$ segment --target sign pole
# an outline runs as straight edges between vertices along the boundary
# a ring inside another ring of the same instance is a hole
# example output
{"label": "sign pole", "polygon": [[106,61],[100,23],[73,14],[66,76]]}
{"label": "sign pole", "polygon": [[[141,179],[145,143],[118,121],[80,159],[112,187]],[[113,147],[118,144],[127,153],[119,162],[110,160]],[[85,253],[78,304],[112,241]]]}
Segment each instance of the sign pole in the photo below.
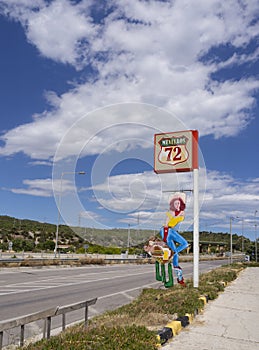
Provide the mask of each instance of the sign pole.
{"label": "sign pole", "polygon": [[193,210],[194,219],[193,228],[193,287],[197,288],[199,285],[199,169],[193,169],[193,197],[194,201]]}

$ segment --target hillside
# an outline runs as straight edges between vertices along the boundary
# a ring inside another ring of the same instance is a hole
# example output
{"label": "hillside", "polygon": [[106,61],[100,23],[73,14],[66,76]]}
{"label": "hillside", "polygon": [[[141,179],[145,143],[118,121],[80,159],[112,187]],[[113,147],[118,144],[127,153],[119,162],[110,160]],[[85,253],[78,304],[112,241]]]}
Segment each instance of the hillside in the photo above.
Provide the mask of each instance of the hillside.
{"label": "hillside", "polygon": [[[150,236],[158,232],[148,230],[124,229],[120,228],[108,229],[102,229],[75,227],[71,228],[65,225],[59,225],[59,240],[58,245],[73,251],[83,248],[86,243],[90,246],[97,245],[105,247],[118,247],[123,249],[128,246],[142,249],[144,244]],[[36,251],[46,250],[53,251],[55,246],[56,225],[25,219],[19,219],[7,216],[0,216],[0,247],[3,251],[8,250],[9,242],[12,242],[12,249],[16,251]],[[219,243],[229,249],[230,236],[226,233],[200,232],[200,243],[209,244],[213,247]],[[236,250],[241,250],[242,246],[242,237],[233,233],[233,245]],[[192,232],[182,232],[182,234],[190,244],[192,241]],[[252,244],[249,239],[244,238],[244,242],[245,250],[249,250]]]}

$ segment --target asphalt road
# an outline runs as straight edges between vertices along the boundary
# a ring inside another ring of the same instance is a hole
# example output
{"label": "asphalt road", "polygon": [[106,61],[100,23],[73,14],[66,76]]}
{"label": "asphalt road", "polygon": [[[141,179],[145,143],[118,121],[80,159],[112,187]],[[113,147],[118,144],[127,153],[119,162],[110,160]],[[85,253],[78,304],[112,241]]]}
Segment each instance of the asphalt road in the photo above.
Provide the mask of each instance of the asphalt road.
{"label": "asphalt road", "polygon": [[[132,301],[140,293],[143,288],[148,287],[158,288],[163,285],[155,280],[155,266],[151,264],[140,265],[134,264],[119,264],[115,265],[74,267],[28,268],[2,268],[0,271],[0,321],[18,317],[53,307],[62,306],[98,297],[97,303],[89,308],[89,317],[117,307]],[[200,273],[209,270],[228,262],[223,260],[209,261],[200,262]],[[42,325],[37,324],[29,324],[26,328],[27,335],[31,336],[36,334],[42,330]],[[71,323],[83,319],[84,313],[83,309],[69,314],[68,323]],[[184,278],[190,278],[192,275],[193,263],[181,263],[184,273]],[[53,328],[59,328],[62,320],[56,317],[53,321]],[[7,336],[5,342],[13,341],[15,331]]]}

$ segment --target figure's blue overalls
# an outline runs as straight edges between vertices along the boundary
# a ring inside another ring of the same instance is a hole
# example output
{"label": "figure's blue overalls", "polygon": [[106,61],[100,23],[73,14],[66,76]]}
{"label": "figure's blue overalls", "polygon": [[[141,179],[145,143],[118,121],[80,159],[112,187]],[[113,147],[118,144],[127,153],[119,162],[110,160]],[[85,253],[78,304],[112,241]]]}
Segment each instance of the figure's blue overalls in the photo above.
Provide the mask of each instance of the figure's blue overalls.
{"label": "figure's blue overalls", "polygon": [[[160,230],[160,234],[163,240],[174,253],[173,260],[173,265],[175,268],[179,266],[179,255],[178,255],[180,252],[188,247],[188,242],[176,231],[173,228],[169,227],[168,228],[162,227]],[[179,245],[177,247],[175,243],[176,241]]]}
{"label": "figure's blue overalls", "polygon": [[[181,268],[179,265],[179,254],[180,252],[188,247],[188,243],[174,228],[178,223],[184,220],[184,216],[173,216],[168,212],[166,213],[169,219],[168,224],[168,226],[160,228],[160,234],[163,240],[174,253],[173,260],[173,266],[175,270],[177,277],[178,283],[184,284],[184,281]],[[179,244],[176,246],[175,242]]]}

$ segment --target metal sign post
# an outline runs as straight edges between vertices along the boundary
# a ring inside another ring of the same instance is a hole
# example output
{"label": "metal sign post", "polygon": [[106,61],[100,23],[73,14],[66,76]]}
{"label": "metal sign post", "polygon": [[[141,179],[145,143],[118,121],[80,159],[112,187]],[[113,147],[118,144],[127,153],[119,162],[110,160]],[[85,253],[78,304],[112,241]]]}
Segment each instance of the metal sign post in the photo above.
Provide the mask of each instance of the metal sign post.
{"label": "metal sign post", "polygon": [[193,287],[199,287],[199,176],[198,153],[198,130],[188,130],[186,131],[182,131],[157,134],[154,135],[154,171],[158,174],[165,173],[188,172],[193,171],[193,247]]}
{"label": "metal sign post", "polygon": [[193,198],[194,202],[193,209],[194,220],[193,225],[193,285],[196,289],[199,285],[199,170],[198,168],[193,170]]}

